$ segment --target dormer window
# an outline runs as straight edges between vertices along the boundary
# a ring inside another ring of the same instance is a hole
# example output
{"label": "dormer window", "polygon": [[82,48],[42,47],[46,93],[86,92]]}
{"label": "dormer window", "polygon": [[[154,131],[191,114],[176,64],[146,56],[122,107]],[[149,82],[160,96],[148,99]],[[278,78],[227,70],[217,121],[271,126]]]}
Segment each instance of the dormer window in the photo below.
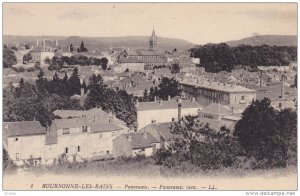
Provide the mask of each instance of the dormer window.
{"label": "dormer window", "polygon": [[68,134],[69,134],[69,128],[63,128],[63,135]]}
{"label": "dormer window", "polygon": [[87,126],[82,126],[82,132],[87,132],[88,129]]}

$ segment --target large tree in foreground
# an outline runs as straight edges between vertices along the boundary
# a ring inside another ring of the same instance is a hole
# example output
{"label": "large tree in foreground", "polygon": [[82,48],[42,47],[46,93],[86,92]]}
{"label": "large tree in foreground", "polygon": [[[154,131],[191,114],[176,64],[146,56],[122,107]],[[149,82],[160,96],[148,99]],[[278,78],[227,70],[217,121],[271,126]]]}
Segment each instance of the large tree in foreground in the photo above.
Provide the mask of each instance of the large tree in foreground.
{"label": "large tree in foreground", "polygon": [[234,135],[238,137],[239,142],[244,149],[247,156],[255,158],[254,164],[261,168],[264,167],[285,167],[295,151],[296,147],[296,143],[293,141],[297,137],[296,132],[296,113],[289,110],[284,110],[277,113],[271,105],[271,101],[267,98],[262,99],[264,100],[254,102],[243,112],[241,120],[236,123]]}

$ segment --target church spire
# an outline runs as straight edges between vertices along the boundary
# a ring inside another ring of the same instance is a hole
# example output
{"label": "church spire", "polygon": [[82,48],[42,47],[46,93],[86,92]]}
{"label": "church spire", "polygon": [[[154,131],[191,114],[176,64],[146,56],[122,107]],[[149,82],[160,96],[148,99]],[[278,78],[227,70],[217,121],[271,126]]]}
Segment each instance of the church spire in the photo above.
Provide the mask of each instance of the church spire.
{"label": "church spire", "polygon": [[153,29],[152,34],[149,40],[150,48],[150,50],[156,49],[157,47],[157,37],[155,33],[154,25],[153,24]]}

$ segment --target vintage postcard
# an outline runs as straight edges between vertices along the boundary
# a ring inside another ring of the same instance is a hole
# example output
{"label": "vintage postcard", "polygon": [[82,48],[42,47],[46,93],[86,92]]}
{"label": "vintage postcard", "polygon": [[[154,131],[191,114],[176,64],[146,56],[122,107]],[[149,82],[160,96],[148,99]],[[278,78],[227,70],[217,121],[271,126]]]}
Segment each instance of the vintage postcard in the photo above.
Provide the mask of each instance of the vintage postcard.
{"label": "vintage postcard", "polygon": [[3,4],[2,74],[3,110],[2,132],[3,178],[2,191],[30,190],[34,191],[75,190],[97,191],[108,190],[187,190],[208,191],[233,190],[256,191],[278,191],[284,195],[294,195],[298,188],[297,153],[297,3],[7,3]]}

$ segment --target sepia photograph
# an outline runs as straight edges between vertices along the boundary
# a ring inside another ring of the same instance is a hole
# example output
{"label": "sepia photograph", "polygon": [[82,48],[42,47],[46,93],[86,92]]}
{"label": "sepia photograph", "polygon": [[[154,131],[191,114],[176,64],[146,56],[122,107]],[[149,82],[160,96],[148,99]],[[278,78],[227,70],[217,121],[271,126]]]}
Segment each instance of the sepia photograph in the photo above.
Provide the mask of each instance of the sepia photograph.
{"label": "sepia photograph", "polygon": [[27,2],[3,2],[2,8],[2,191],[8,191],[5,195],[14,195],[12,191],[105,191],[109,190],[130,191],[247,191],[245,195],[295,195],[298,189],[297,118],[297,81],[298,3],[241,3],[174,3],[125,3],[101,2],[87,3],[63,2],[49,3]]}

